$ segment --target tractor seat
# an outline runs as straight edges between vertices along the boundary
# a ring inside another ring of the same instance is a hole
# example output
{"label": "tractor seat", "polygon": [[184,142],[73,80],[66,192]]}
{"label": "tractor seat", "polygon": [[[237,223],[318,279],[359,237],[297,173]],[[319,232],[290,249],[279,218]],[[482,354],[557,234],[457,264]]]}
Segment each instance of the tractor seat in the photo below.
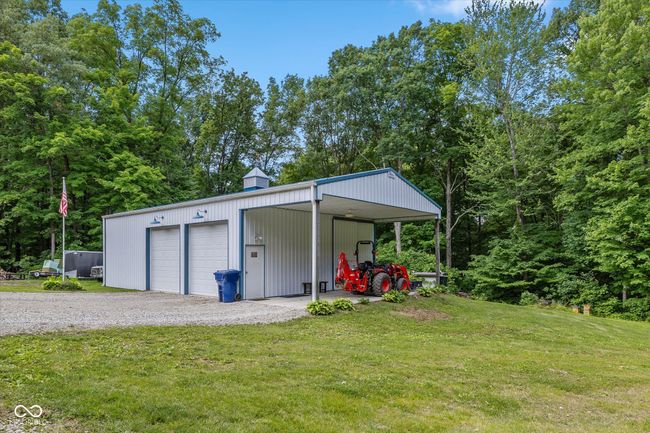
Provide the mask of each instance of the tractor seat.
{"label": "tractor seat", "polygon": [[362,262],[358,264],[358,269],[363,272],[365,272],[368,268],[367,262]]}

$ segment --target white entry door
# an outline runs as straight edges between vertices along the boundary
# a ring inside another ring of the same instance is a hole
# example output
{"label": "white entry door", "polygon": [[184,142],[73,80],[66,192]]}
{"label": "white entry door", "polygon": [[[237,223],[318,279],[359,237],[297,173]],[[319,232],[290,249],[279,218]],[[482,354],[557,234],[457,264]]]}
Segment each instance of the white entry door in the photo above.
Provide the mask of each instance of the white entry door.
{"label": "white entry door", "polygon": [[257,299],[265,297],[265,247],[262,245],[247,245],[245,249],[245,295],[246,299]]}
{"label": "white entry door", "polygon": [[214,272],[218,270],[223,270],[228,268],[228,232],[226,223],[218,223],[216,224],[201,224],[191,225],[189,229],[189,290],[190,294],[196,294],[218,296],[217,284],[214,277]]}
{"label": "white entry door", "polygon": [[180,289],[180,231],[179,227],[151,229],[150,252],[150,289],[155,290],[168,292],[179,293]]}

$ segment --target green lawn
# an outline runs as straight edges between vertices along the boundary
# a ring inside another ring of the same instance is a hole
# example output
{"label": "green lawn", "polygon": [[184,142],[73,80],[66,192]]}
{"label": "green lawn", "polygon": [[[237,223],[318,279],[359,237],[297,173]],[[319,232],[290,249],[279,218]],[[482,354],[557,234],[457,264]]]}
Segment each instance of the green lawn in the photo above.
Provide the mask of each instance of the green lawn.
{"label": "green lawn", "polygon": [[327,317],[305,318],[282,324],[221,327],[149,327],[0,338],[0,419],[10,417],[15,403],[41,404],[53,430],[103,432],[439,432],[650,432],[650,324],[580,316],[564,311],[481,302],[446,296],[427,299],[410,299],[403,305],[379,303],[359,307],[359,311]]}
{"label": "green lawn", "polygon": [[[41,286],[45,278],[39,279],[13,280],[4,281],[0,281],[0,292],[45,292],[54,293],[51,291],[43,290]],[[86,292],[121,292],[132,291],[128,289],[122,289],[102,286],[102,283],[95,280],[79,280]]]}

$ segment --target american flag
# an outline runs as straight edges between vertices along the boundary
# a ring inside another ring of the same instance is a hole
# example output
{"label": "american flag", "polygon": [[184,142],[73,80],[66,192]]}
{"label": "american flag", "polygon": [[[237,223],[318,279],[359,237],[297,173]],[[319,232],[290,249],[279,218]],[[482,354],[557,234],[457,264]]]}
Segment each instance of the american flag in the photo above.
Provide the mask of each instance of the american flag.
{"label": "american flag", "polygon": [[66,187],[65,178],[63,178],[63,189],[62,191],[59,212],[63,217],[67,217],[68,211],[68,207],[67,194]]}

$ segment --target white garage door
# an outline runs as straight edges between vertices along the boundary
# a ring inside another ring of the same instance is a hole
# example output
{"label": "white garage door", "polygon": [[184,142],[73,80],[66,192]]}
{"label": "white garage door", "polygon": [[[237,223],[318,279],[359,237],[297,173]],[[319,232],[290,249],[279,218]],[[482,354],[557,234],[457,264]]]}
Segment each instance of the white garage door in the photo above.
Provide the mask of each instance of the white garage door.
{"label": "white garage door", "polygon": [[189,235],[189,285],[191,294],[212,295],[217,296],[217,286],[213,275],[215,271],[228,268],[228,237],[227,224],[223,223],[216,224],[203,224],[190,226]]}
{"label": "white garage door", "polygon": [[151,290],[179,293],[180,285],[180,231],[178,227],[173,228],[153,229],[151,231],[150,259],[151,263],[150,286]]}

